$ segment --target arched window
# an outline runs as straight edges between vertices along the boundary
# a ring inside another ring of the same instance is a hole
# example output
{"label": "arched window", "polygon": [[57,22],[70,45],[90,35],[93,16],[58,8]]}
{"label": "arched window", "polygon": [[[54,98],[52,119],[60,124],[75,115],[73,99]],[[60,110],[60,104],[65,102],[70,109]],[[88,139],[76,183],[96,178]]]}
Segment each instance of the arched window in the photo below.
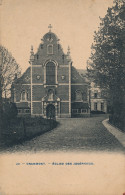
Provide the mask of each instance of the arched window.
{"label": "arched window", "polygon": [[29,99],[29,95],[27,91],[26,96],[27,101]]}
{"label": "arched window", "polygon": [[22,91],[21,96],[21,101],[27,101],[29,97],[28,98],[29,95],[27,91]]}
{"label": "arched window", "polygon": [[53,45],[48,45],[47,48],[47,54],[53,54]]}
{"label": "arched window", "polygon": [[98,94],[98,91],[96,90],[94,90],[94,98],[97,98]]}
{"label": "arched window", "polygon": [[77,93],[74,95],[76,95],[75,100],[78,101],[82,101],[82,94],[80,90],[75,92]]}
{"label": "arched window", "polygon": [[22,101],[25,101],[26,97],[25,95],[25,91],[23,91],[22,94]]}
{"label": "arched window", "polygon": [[55,64],[52,62],[48,62],[46,66],[46,84],[50,85],[55,84]]}

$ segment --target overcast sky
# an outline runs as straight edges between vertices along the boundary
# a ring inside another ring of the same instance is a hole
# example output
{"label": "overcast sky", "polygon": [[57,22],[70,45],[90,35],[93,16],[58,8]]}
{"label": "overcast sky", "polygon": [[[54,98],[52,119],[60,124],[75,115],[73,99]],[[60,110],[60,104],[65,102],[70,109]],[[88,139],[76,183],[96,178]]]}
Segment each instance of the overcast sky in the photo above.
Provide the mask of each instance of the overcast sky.
{"label": "overcast sky", "polygon": [[98,27],[100,22],[99,17],[104,17],[106,13],[107,9],[113,5],[113,0],[3,0],[1,7],[1,41],[2,45],[6,47],[10,51],[22,68],[22,73],[26,70],[29,65],[28,60],[29,62],[30,50],[32,44],[34,48],[35,53],[41,41],[42,36],[49,31],[48,26],[50,24],[53,26],[52,31],[56,34],[59,39],[65,53],[67,52],[68,44],[71,49],[71,56],[73,61],[73,65],[77,68],[86,68],[86,62],[90,56],[91,50],[90,48],[93,41],[94,32]]}

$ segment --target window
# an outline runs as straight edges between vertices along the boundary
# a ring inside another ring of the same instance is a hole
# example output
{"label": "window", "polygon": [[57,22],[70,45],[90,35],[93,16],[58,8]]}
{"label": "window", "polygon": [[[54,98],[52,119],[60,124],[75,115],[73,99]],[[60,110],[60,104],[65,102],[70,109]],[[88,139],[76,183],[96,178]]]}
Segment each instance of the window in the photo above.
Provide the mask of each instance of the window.
{"label": "window", "polygon": [[53,101],[53,91],[54,90],[50,89],[48,91],[48,100]]}
{"label": "window", "polygon": [[104,103],[102,101],[101,106],[101,111],[104,111]]}
{"label": "window", "polygon": [[25,113],[30,113],[30,110],[29,109],[25,109]]}
{"label": "window", "polygon": [[94,103],[94,110],[97,111],[97,103]]}
{"label": "window", "polygon": [[21,93],[21,101],[27,101],[29,97],[29,96],[28,92],[24,91]]}
{"label": "window", "polygon": [[29,98],[29,95],[27,91],[26,93],[26,100],[30,99]]}
{"label": "window", "polygon": [[26,97],[25,96],[25,91],[23,91],[22,94],[22,101],[25,101]]}
{"label": "window", "polygon": [[97,93],[94,93],[94,98],[97,98]]}
{"label": "window", "polygon": [[76,112],[81,113],[81,109],[77,109],[78,111]]}
{"label": "window", "polygon": [[78,111],[78,109],[72,109],[72,113],[77,113]]}
{"label": "window", "polygon": [[53,54],[53,45],[48,45],[47,48],[47,54]]}
{"label": "window", "polygon": [[22,113],[22,109],[18,109],[18,113]]}
{"label": "window", "polygon": [[49,62],[48,64],[47,62],[46,69],[46,84],[51,85],[55,84],[55,64],[53,62]]}
{"label": "window", "polygon": [[81,91],[76,91],[76,95],[75,100],[78,101],[82,101],[82,95]]}
{"label": "window", "polygon": [[81,109],[81,113],[86,113],[88,111],[85,109]]}
{"label": "window", "polygon": [[86,113],[88,111],[85,109],[72,109],[72,113],[77,114]]}

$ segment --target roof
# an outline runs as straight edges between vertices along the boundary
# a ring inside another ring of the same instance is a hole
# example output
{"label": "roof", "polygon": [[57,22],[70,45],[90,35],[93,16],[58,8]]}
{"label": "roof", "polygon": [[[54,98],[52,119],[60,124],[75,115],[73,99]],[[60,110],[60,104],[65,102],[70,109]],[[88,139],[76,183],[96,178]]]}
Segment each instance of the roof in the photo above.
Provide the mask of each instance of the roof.
{"label": "roof", "polygon": [[71,76],[72,83],[81,83],[86,82],[84,77],[81,76],[81,73],[80,75],[78,71],[73,65],[72,67],[72,78]]}
{"label": "roof", "polygon": [[90,82],[90,81],[87,76],[87,70],[85,69],[77,69],[77,70],[81,76],[85,79],[86,82]]}
{"label": "roof", "polygon": [[30,108],[30,105],[29,107],[28,102],[19,102],[21,103],[16,103],[17,108]]}
{"label": "roof", "polygon": [[52,32],[50,32],[46,33],[43,37],[43,39],[51,38],[50,37],[50,36],[55,39],[58,40],[58,38],[56,34]]}
{"label": "roof", "polygon": [[78,71],[80,75],[86,76],[87,70],[83,69],[77,69],[77,71]]}
{"label": "roof", "polygon": [[73,103],[72,104],[72,108],[75,109],[88,109],[89,108],[88,103],[78,102],[77,103],[75,102]]}
{"label": "roof", "polygon": [[[26,84],[27,83],[31,82],[30,81],[30,74],[31,67],[28,67],[26,71],[22,74],[22,76],[14,81],[14,84],[16,84],[24,82],[24,79]],[[28,75],[29,79],[26,80],[25,79],[26,75],[27,77]]]}
{"label": "roof", "polygon": [[[85,74],[87,73],[87,71],[83,69],[76,69],[73,65],[71,71],[72,75],[71,79],[72,83],[88,83],[88,80]],[[16,80],[15,80],[14,84],[16,84],[20,83],[20,84],[24,82],[25,80],[25,83],[30,83],[30,75],[31,67],[28,67],[26,71],[25,71],[21,77]]]}

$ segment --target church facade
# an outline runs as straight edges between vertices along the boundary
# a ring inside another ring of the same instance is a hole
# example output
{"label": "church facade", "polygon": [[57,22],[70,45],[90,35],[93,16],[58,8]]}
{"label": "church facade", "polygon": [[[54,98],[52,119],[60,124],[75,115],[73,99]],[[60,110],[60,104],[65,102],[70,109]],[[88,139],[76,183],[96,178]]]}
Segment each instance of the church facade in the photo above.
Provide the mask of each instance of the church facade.
{"label": "church facade", "polygon": [[42,41],[38,47],[38,51],[34,54],[33,47],[31,49],[30,62],[29,60],[30,66],[19,79],[15,77],[15,79],[12,85],[11,92],[11,97],[13,102],[15,102],[18,109],[18,115],[24,115],[31,114],[31,116],[41,116],[45,118],[56,117],[56,118],[79,117],[86,117],[90,115],[89,85],[89,84],[78,72],[74,66],[73,68],[72,61],[70,55],[70,49],[68,48],[67,54],[64,53],[61,45],[57,36],[51,30],[44,35]]}

